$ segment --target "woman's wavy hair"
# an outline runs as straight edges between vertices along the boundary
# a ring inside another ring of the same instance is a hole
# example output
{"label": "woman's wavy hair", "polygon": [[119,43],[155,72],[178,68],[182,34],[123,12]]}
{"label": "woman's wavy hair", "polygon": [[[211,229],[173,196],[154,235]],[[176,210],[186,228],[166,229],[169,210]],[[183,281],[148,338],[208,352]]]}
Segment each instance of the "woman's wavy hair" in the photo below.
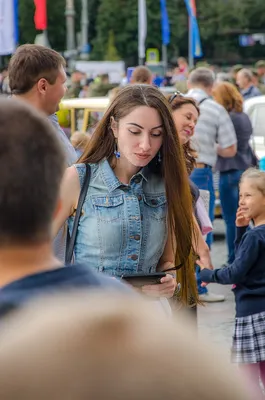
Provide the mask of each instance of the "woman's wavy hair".
{"label": "woman's wavy hair", "polygon": [[111,117],[119,124],[119,121],[133,111],[136,107],[146,106],[156,109],[161,118],[163,126],[163,144],[160,150],[161,162],[157,154],[149,164],[150,170],[164,178],[168,209],[169,238],[171,237],[173,249],[177,249],[175,252],[175,265],[178,266],[182,265],[177,274],[178,281],[181,285],[181,301],[187,305],[191,294],[197,303],[198,299],[195,277],[194,274],[194,255],[192,247],[193,224],[192,207],[192,199],[190,191],[187,171],[183,152],[178,137],[171,111],[171,108],[163,94],[156,88],[150,85],[138,85],[136,84],[127,86],[120,91],[110,104],[103,117],[97,126],[94,133],[83,154],[79,160],[82,163],[98,163],[106,158],[112,166],[115,161],[114,151],[115,149],[115,138],[111,128]]}
{"label": "woman's wavy hair", "polygon": [[214,100],[220,104],[229,112],[233,111],[236,112],[242,112],[243,110],[243,98],[242,96],[236,87],[236,86],[231,83],[227,82],[221,82],[217,84],[216,84],[213,89],[213,96]]}
{"label": "woman's wavy hair", "polygon": [[[173,96],[169,96],[168,99],[169,102],[172,110],[172,112],[181,108],[182,106],[186,104],[190,104],[194,106],[198,112],[199,116],[200,114],[200,110],[198,105],[196,101],[192,98],[186,97],[177,91]],[[194,150],[191,145],[189,140],[187,143],[182,146],[183,148],[188,174],[190,175],[193,170],[195,167],[197,154],[195,150]]]}

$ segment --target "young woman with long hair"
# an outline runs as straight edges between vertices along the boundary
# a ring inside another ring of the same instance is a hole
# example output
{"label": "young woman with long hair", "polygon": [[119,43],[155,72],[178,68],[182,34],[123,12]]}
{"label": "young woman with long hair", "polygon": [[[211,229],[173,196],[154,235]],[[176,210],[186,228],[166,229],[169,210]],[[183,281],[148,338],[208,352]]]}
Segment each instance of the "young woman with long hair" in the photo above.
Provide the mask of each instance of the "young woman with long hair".
{"label": "young woman with long hair", "polygon": [[[196,165],[196,153],[191,144],[191,138],[193,137],[196,124],[200,114],[200,110],[196,102],[193,98],[185,97],[177,92],[176,94],[168,98],[172,111],[175,124],[179,137],[180,142],[183,147],[188,174],[190,175]],[[200,195],[198,187],[190,180],[190,185],[193,199],[194,215],[196,218],[195,225],[198,220],[198,223],[193,242],[194,247],[201,261],[206,268],[213,269],[209,248],[204,239],[200,229],[200,220],[196,214],[196,204]],[[200,274],[199,272],[200,268],[196,267],[196,273],[198,290],[200,301],[209,302],[224,301],[224,295],[219,295],[209,292],[207,288],[201,286]]]}
{"label": "young woman with long hair", "polygon": [[188,291],[196,299],[196,283],[194,275],[194,256],[192,246],[193,225],[192,202],[187,171],[182,151],[168,102],[159,90],[149,85],[130,85],[120,91],[107,109],[77,165],[71,167],[67,170],[63,181],[61,194],[62,206],[55,220],[55,232],[59,229],[67,219],[71,232],[74,216],[84,178],[86,168],[85,164],[89,164],[91,169],[91,177],[78,228],[75,246],[75,262],[86,262],[88,267],[118,277],[125,273],[130,274],[141,272],[147,273],[167,270],[178,266],[177,278],[169,273],[162,279],[160,284],[144,286],[142,290],[149,296],[160,297],[172,297],[176,288],[176,282],[181,283],[181,300],[188,304]]}

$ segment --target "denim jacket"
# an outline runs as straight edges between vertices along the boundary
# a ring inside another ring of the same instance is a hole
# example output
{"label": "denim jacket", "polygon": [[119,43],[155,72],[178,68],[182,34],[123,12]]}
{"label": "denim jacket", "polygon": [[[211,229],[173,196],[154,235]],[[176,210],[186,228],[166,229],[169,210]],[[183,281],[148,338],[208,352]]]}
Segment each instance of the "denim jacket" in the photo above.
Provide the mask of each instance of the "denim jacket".
{"label": "denim jacket", "polygon": [[[85,262],[87,266],[110,275],[119,277],[124,273],[128,274],[139,272],[155,272],[160,258],[163,253],[167,239],[167,206],[164,183],[163,179],[149,171],[148,166],[132,177],[129,185],[122,184],[115,175],[108,162],[105,160],[97,164],[91,164],[91,175],[90,182],[79,223],[75,247],[75,262]],[[83,183],[86,169],[84,164],[75,165],[79,176],[81,188]],[[70,232],[72,231],[74,216],[68,218]]]}

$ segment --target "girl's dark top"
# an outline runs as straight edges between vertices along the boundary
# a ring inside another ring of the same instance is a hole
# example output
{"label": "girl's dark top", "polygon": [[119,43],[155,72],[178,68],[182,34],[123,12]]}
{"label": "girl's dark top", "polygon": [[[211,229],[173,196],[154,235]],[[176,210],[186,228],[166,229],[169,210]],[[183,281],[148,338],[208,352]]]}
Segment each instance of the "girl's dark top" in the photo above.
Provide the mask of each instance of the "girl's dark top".
{"label": "girl's dark top", "polygon": [[255,160],[255,157],[249,143],[252,133],[252,125],[248,115],[243,112],[230,112],[229,114],[235,129],[236,134],[237,138],[237,152],[234,157],[226,158],[219,156],[218,157],[216,165],[216,170],[221,172],[225,172],[233,170],[240,170],[244,171],[251,166],[256,165],[257,160]]}
{"label": "girl's dark top", "polygon": [[236,317],[243,317],[263,312],[265,312],[265,225],[261,225],[247,231],[247,227],[241,228],[237,228],[237,235],[235,243],[235,251],[236,257],[234,262],[228,267],[221,269],[213,270],[203,269],[201,272],[201,280],[204,282],[214,282],[222,284],[235,284],[234,290],[236,305]]}

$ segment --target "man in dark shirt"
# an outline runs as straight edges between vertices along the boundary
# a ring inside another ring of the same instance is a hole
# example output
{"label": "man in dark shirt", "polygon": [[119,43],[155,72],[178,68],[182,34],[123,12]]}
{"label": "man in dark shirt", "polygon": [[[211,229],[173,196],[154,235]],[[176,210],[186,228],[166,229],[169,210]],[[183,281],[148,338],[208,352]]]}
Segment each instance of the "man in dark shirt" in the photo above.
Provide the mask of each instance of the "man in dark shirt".
{"label": "man in dark shirt", "polygon": [[111,289],[130,290],[117,280],[98,275],[89,270],[89,266],[70,266],[66,268],[54,255],[53,251],[51,229],[52,219],[60,207],[59,193],[60,185],[65,166],[65,158],[63,150],[53,128],[46,118],[25,103],[14,99],[8,100],[0,99],[0,139],[1,143],[0,160],[0,169],[1,173],[0,186],[0,316],[37,295],[68,289],[91,287],[105,287]]}

